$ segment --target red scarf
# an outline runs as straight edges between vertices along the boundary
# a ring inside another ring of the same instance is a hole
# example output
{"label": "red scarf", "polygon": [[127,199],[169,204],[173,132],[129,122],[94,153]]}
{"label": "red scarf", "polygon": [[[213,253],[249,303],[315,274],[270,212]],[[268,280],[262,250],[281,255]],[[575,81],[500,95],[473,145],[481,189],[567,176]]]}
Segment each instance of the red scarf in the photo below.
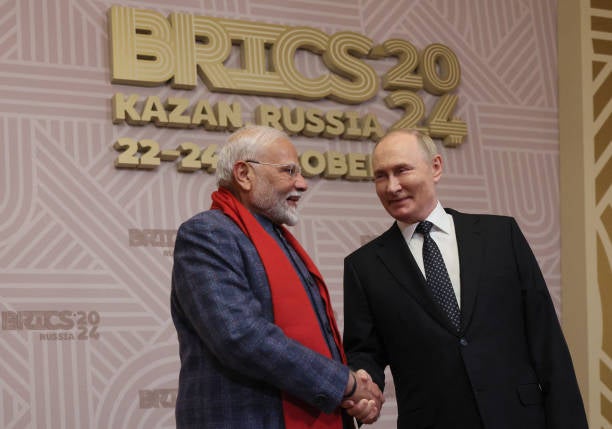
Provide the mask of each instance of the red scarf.
{"label": "red scarf", "polygon": [[[327,343],[323,336],[319,322],[309,298],[292,264],[276,241],[264,229],[253,215],[226,189],[220,187],[212,196],[212,209],[219,209],[233,220],[252,241],[262,261],[268,280],[271,292],[275,324],[281,328],[287,336],[299,342],[305,346],[329,358],[332,356]],[[324,413],[312,406],[282,391],[283,410],[286,429],[342,429],[341,411],[337,409],[332,415]],[[316,281],[321,297],[324,301],[328,319],[333,332],[334,340],[345,364],[346,360],[331,305],[329,294],[322,277],[315,265],[304,250],[286,228],[281,227],[284,236],[300,257]]]}

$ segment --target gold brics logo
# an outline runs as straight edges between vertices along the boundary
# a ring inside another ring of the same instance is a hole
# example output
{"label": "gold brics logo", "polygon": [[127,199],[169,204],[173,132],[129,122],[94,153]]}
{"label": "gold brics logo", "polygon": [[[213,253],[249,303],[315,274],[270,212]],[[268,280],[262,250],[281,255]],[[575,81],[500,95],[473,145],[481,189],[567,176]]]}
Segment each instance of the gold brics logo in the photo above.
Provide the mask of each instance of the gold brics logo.
{"label": "gold brics logo", "polygon": [[[230,131],[249,123],[271,126],[294,135],[319,138],[376,141],[387,131],[399,128],[416,128],[451,147],[460,145],[467,134],[466,123],[453,116],[459,99],[453,92],[460,83],[460,64],[454,51],[439,43],[432,43],[420,51],[407,40],[391,39],[378,44],[366,36],[346,30],[330,35],[317,29],[303,26],[287,26],[174,12],[167,17],[155,11],[113,5],[108,12],[111,70],[111,82],[115,84],[154,87],[169,85],[176,90],[191,90],[203,83],[211,92],[290,98],[310,102],[326,99],[346,105],[356,105],[373,100],[381,88],[389,93],[383,100],[389,109],[399,109],[404,114],[385,131],[375,114],[341,109],[326,111],[311,106],[275,106],[268,103],[257,106],[251,119],[245,120],[240,102],[196,100],[180,97],[115,93],[112,98],[112,119],[115,124],[143,125],[152,124],[161,127],[188,128],[201,127],[210,131]],[[163,161],[176,161],[178,171],[187,172],[203,169],[211,174],[215,168],[215,147],[198,148],[191,141],[169,150],[159,149],[159,143],[149,139],[136,140],[124,137],[113,144],[120,153],[115,163],[116,167],[154,169]],[[308,173],[336,179],[337,174],[324,163],[329,154],[317,153],[309,159],[315,163],[301,165]],[[362,169],[345,168],[342,177],[349,180],[366,180],[371,178],[366,155],[352,153],[364,164]],[[395,63],[379,77],[373,62],[388,58],[396,59]],[[435,99],[428,113],[422,94],[423,90]],[[318,56],[319,67],[304,67],[304,62]]]}
{"label": "gold brics logo", "polygon": [[[306,100],[316,100],[328,97],[349,104],[358,104],[372,98],[378,90],[378,80],[374,69],[354,56],[366,56],[373,46],[372,41],[364,36],[349,32],[338,33],[331,37],[316,29],[304,27],[291,27],[178,13],[171,13],[168,19],[156,12],[113,5],[109,12],[111,39],[112,82],[148,86],[164,85],[170,79],[172,88],[193,89],[197,84],[197,74],[214,91],[296,98]],[[324,63],[333,73],[311,78],[304,77],[296,68],[293,58],[298,49],[306,49],[322,56]],[[230,56],[233,46],[240,46],[242,68],[229,68],[224,64]],[[268,55],[271,62],[268,66],[265,61]]]}

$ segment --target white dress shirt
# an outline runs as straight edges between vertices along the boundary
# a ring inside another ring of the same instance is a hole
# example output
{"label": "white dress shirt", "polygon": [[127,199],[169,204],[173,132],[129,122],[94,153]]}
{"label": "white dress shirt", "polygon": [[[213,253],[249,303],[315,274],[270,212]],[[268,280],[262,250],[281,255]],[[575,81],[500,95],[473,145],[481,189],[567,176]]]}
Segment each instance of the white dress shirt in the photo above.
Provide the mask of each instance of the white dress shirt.
{"label": "white dress shirt", "polygon": [[[454,224],[452,216],[445,212],[439,201],[436,207],[429,215],[426,220],[433,224],[430,235],[437,245],[441,253],[448,272],[459,307],[461,306],[460,293],[460,269],[458,249]],[[398,225],[418,266],[425,277],[425,273],[422,252],[423,242],[423,238],[421,234],[414,234],[416,228],[418,223],[409,224],[398,221]]]}

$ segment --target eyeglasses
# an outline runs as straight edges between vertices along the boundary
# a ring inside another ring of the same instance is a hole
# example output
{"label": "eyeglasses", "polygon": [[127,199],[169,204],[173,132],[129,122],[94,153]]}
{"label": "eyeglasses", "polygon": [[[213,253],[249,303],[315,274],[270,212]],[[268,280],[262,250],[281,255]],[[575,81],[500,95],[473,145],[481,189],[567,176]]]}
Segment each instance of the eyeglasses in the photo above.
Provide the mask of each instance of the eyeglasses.
{"label": "eyeglasses", "polygon": [[291,178],[295,178],[299,174],[301,174],[302,170],[300,166],[294,163],[289,164],[267,163],[254,160],[245,160],[245,162],[262,165],[273,166],[280,167],[282,172],[286,172]]}

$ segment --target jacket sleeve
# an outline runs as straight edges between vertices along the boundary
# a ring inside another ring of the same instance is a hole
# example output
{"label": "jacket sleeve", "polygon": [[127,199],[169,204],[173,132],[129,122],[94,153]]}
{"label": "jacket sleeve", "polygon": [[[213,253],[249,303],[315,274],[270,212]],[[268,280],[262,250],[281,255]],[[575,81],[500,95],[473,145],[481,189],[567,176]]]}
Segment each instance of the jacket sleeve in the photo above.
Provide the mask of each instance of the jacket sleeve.
{"label": "jacket sleeve", "polygon": [[210,217],[205,220],[195,218],[182,225],[178,232],[175,245],[172,292],[178,318],[182,319],[186,329],[193,329],[206,348],[216,357],[223,367],[229,368],[234,374],[245,379],[245,383],[264,382],[290,394],[326,412],[332,412],[340,403],[349,375],[349,369],[342,364],[317,353],[286,336],[273,321],[270,294],[264,269],[251,242],[232,222],[212,222]]}
{"label": "jacket sleeve", "polygon": [[522,287],[522,294],[524,303],[526,332],[531,358],[539,380],[545,403],[547,427],[559,429],[566,428],[588,428],[585,412],[575,374],[571,357],[558,320],[552,300],[537,261],[516,222],[512,218],[511,225],[511,235]]}

